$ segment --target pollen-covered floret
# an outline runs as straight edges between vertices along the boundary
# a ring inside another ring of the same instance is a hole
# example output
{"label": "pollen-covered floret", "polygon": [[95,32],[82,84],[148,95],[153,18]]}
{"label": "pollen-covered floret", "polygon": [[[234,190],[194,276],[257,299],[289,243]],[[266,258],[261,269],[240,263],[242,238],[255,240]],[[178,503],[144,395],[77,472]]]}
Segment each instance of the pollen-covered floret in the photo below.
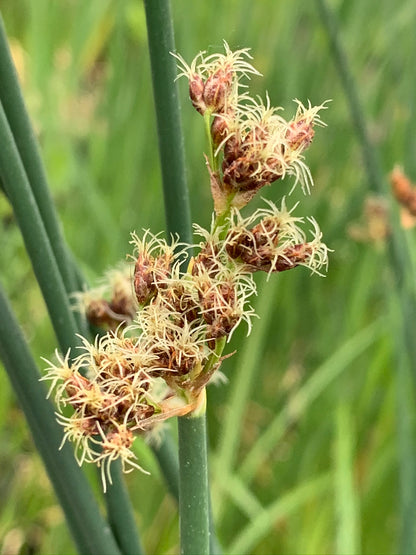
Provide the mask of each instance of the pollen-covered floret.
{"label": "pollen-covered floret", "polygon": [[187,256],[187,252],[183,245],[175,238],[169,243],[158,235],[153,235],[149,230],[145,230],[142,240],[139,238],[136,233],[132,233],[132,237],[131,244],[135,246],[134,253],[135,262],[134,275],[134,289],[137,301],[141,305],[147,304],[163,285],[164,280],[170,275],[175,265],[180,265]]}
{"label": "pollen-covered floret", "polygon": [[305,108],[298,100],[298,109],[295,117],[289,123],[278,113],[282,108],[271,108],[268,96],[266,103],[252,99],[247,103],[239,106],[235,113],[224,119],[227,131],[216,152],[223,148],[222,177],[227,194],[236,194],[235,206],[240,207],[247,203],[260,188],[288,175],[294,175],[296,179],[295,185],[299,180],[304,191],[309,192],[313,181],[309,169],[303,160],[302,152],[310,145],[314,135],[314,124],[324,125],[319,116],[319,112],[325,105]]}
{"label": "pollen-covered floret", "polygon": [[178,77],[185,76],[189,81],[189,90],[192,103],[196,110],[203,115],[207,112],[214,114],[226,113],[233,109],[238,101],[238,90],[240,79],[244,77],[249,78],[250,74],[261,75],[249,62],[251,58],[248,48],[238,50],[233,52],[224,40],[224,54],[216,53],[209,55],[204,51],[199,53],[194,59],[189,66],[179,54],[172,54],[177,58],[180,72]]}
{"label": "pollen-covered floret", "polygon": [[269,200],[267,208],[259,209],[247,218],[243,218],[237,209],[233,210],[231,216],[231,224],[225,240],[225,249],[230,257],[243,265],[247,272],[261,270],[269,273],[285,271],[300,265],[305,266],[319,274],[321,268],[326,268],[328,248],[321,240],[322,235],[317,224],[313,218],[307,218],[312,225],[312,240],[307,241],[305,233],[299,226],[305,220],[292,216],[293,209],[288,211],[283,200],[280,210]]}

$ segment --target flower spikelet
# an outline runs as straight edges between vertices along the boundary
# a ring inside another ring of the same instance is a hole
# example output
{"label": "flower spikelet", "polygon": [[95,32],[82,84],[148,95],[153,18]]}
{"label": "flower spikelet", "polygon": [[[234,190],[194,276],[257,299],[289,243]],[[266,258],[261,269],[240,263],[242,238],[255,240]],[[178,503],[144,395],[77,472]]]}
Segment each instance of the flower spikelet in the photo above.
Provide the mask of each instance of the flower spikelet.
{"label": "flower spikelet", "polygon": [[327,266],[327,246],[321,242],[322,235],[316,222],[311,218],[309,219],[313,229],[313,239],[307,242],[305,234],[298,224],[303,223],[303,219],[294,217],[287,210],[283,199],[280,210],[269,200],[267,208],[260,209],[248,218],[242,218],[238,210],[234,209],[231,217],[232,223],[225,240],[225,247],[229,256],[244,265],[247,271],[281,272],[302,265],[308,267],[314,272],[319,273],[320,268]]}
{"label": "flower spikelet", "polygon": [[130,264],[124,264],[108,271],[97,287],[72,294],[72,298],[74,302],[74,308],[81,313],[85,314],[90,324],[106,329],[114,330],[121,324],[125,325],[132,321],[137,309],[137,303],[134,296],[131,281],[131,277],[132,269]]}
{"label": "flower spikelet", "polygon": [[251,57],[247,48],[241,49],[233,52],[224,40],[224,54],[216,53],[209,55],[204,51],[200,52],[189,65],[185,61],[179,54],[173,54],[179,62],[179,77],[184,76],[189,79],[189,92],[192,103],[196,110],[203,115],[207,112],[217,114],[226,113],[232,111],[238,100],[238,89],[241,78],[250,76],[250,74],[261,75],[248,61]]}

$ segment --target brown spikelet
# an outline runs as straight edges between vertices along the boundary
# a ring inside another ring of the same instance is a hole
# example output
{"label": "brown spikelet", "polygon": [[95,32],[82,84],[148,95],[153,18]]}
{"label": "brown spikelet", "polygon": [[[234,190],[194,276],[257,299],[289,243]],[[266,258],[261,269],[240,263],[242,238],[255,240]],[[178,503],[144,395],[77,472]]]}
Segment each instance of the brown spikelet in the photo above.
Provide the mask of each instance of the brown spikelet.
{"label": "brown spikelet", "polygon": [[411,215],[416,216],[416,188],[412,184],[408,177],[404,173],[401,168],[395,167],[390,176],[390,179],[393,193],[397,201],[410,212]]}

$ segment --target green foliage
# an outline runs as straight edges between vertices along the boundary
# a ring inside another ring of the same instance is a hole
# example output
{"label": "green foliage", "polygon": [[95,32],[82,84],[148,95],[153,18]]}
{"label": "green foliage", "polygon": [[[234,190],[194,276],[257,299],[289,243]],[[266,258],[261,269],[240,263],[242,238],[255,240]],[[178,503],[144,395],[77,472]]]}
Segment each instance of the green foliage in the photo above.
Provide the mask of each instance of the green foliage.
{"label": "green foliage", "polygon": [[[247,339],[242,329],[232,340],[239,352],[222,363],[228,383],[208,388],[208,413],[214,517],[225,551],[247,553],[395,553],[416,551],[411,518],[415,511],[414,439],[415,429],[414,380],[403,337],[414,325],[403,321],[402,307],[415,281],[411,273],[401,299],[395,291],[388,248],[382,242],[357,242],[350,229],[365,225],[362,215],[365,199],[373,188],[366,172],[362,148],[333,59],[332,47],[315,2],[237,1],[191,2],[176,0],[172,4],[177,50],[189,61],[200,50],[217,50],[225,38],[232,48],[251,47],[256,67],[265,75],[261,83],[253,76],[251,84],[254,91],[268,90],[272,102],[294,114],[293,97],[316,104],[333,99],[323,117],[329,127],[317,130],[312,148],[305,154],[316,184],[311,196],[304,199],[298,190],[287,200],[290,205],[301,199],[298,214],[317,218],[327,244],[333,249],[327,278],[321,279],[300,268],[263,283],[256,304],[261,319]],[[21,77],[24,96],[37,133],[55,201],[68,244],[86,276],[92,281],[129,252],[129,232],[150,227],[154,233],[164,228],[163,203],[144,9],[138,0],[98,0],[63,2],[48,0],[3,0],[1,9]],[[380,189],[390,209],[391,226],[397,226],[397,209],[389,193],[387,176],[396,163],[403,164],[408,174],[416,180],[413,58],[415,6],[412,1],[334,0],[329,3],[338,19],[339,32],[383,180]],[[3,551],[13,553],[75,553],[74,548],[4,373],[0,372],[0,521]],[[0,195],[1,279],[28,338],[36,361],[54,351],[55,339],[8,200]],[[165,488],[152,452],[142,444],[137,455],[153,475],[130,474],[127,482],[134,499],[141,499],[136,516],[146,552],[173,553],[178,551],[176,506]],[[179,83],[193,219],[205,226],[210,221],[212,204],[203,156],[206,147],[203,121],[188,102],[185,81]],[[290,191],[292,183],[284,180],[263,191],[265,196],[277,200]],[[407,252],[414,252],[414,230],[406,231]]]}

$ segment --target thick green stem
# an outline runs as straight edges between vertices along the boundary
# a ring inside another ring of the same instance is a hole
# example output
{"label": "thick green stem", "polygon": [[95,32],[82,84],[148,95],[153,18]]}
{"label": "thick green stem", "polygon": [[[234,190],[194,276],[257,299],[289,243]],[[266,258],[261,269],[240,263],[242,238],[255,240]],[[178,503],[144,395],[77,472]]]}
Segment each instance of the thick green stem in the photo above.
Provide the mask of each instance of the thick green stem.
{"label": "thick green stem", "polygon": [[125,484],[120,462],[117,461],[112,464],[111,469],[112,484],[108,485],[107,491],[105,494],[105,499],[107,507],[109,522],[117,542],[123,554],[128,555],[143,555],[143,551],[138,534],[133,511],[127,489]]}
{"label": "thick green stem", "polygon": [[2,105],[0,102],[0,177],[11,203],[38,281],[44,297],[48,310],[60,346],[63,351],[78,343],[76,335],[78,331],[73,313],[70,308],[67,295],[57,263],[24,168],[22,163]]}
{"label": "thick green stem", "polygon": [[74,458],[72,447],[65,443],[59,450],[62,439],[62,428],[56,423],[53,405],[45,399],[46,393],[44,387],[39,381],[40,375],[17,322],[4,294],[0,286],[0,354],[19,402],[24,412],[36,446],[41,456],[66,518],[79,552],[83,554],[100,555],[107,554],[119,555],[119,550],[109,527],[102,517],[89,484]]}
{"label": "thick green stem", "polygon": [[35,136],[29,119],[8,45],[4,24],[0,14],[0,98],[19,153],[49,239],[60,272],[67,292],[73,292],[77,287],[72,265],[61,230],[48,187],[46,175]]}
{"label": "thick green stem", "polygon": [[181,417],[178,422],[179,428],[179,485],[180,497],[179,501],[180,519],[181,551],[182,555],[201,555],[208,554],[210,542],[208,480],[207,465],[206,420],[205,413],[196,417],[192,416]]}
{"label": "thick green stem", "polygon": [[[178,233],[182,241],[192,243],[192,234],[188,192],[186,182],[186,173],[178,96],[175,81],[177,71],[174,59],[169,52],[175,51],[170,5],[169,0],[145,0],[145,6],[157,122],[167,227],[168,233]],[[182,553],[202,554],[209,552],[209,507],[208,478],[205,415],[196,417],[188,416],[178,418],[180,480],[179,495],[181,542]]]}
{"label": "thick green stem", "polygon": [[145,0],[145,5],[154,97],[157,121],[159,147],[162,175],[165,210],[168,232],[172,234],[178,233],[182,241],[192,243],[192,234],[189,201],[186,179],[184,147],[177,87],[175,81],[177,71],[175,61],[171,54],[175,49],[170,4],[169,0]]}
{"label": "thick green stem", "polygon": [[173,440],[171,435],[167,432],[163,432],[161,443],[153,446],[153,451],[157,459],[160,468],[166,482],[166,484],[170,492],[177,502],[179,499],[179,465],[178,460],[177,447]]}

